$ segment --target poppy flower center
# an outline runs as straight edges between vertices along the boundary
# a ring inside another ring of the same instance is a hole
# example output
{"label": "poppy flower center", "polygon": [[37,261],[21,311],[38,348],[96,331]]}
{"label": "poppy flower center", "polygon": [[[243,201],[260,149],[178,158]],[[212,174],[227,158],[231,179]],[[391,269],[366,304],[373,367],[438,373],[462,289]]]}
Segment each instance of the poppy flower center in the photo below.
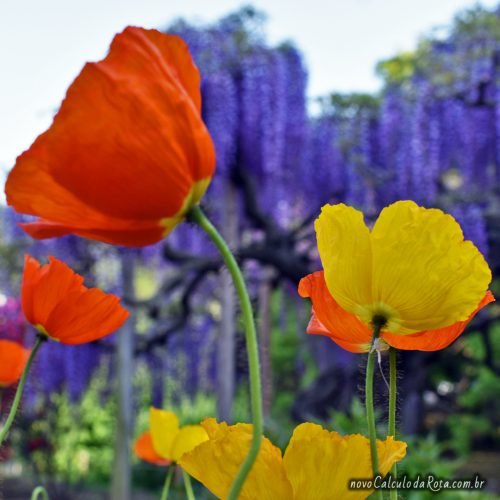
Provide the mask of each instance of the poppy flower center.
{"label": "poppy flower center", "polygon": [[41,324],[34,325],[34,326],[40,336],[44,337],[46,340],[50,339],[56,341],[56,342],[60,342],[60,340],[56,338],[51,336],[47,331]]}
{"label": "poppy flower center", "polygon": [[375,314],[372,318],[372,323],[374,327],[379,329],[380,330],[387,325],[388,320],[386,316],[382,314]]}
{"label": "poppy flower center", "polygon": [[383,302],[377,302],[375,303],[358,307],[356,314],[361,320],[373,329],[378,328],[380,332],[383,331],[389,331],[396,334],[400,328],[401,323],[400,316],[394,308]]}

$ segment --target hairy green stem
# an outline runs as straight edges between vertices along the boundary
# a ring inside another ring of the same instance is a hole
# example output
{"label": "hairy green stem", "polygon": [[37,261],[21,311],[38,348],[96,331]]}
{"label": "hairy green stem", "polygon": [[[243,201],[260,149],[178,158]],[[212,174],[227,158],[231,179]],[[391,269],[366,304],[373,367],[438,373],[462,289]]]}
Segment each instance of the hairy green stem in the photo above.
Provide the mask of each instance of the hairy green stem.
{"label": "hairy green stem", "polygon": [[36,500],[40,497],[44,500],[49,500],[49,497],[47,492],[45,488],[41,486],[37,486],[33,491],[31,496],[31,500]]}
{"label": "hairy green stem", "polygon": [[[376,352],[374,348],[375,343],[380,333],[381,327],[379,323],[375,322],[373,336],[372,347],[368,355],[366,372],[365,391],[365,402],[368,428],[370,444],[370,449],[373,477],[377,476],[379,473],[379,465],[376,438],[376,431],[374,407],[373,396],[373,383]],[[382,499],[383,498],[381,490],[374,493],[374,498]]]}
{"label": "hairy green stem", "polygon": [[189,474],[188,474],[182,469],[183,476],[186,495],[187,500],[195,500],[195,499]]}
{"label": "hairy green stem", "polygon": [[[391,436],[396,437],[396,410],[397,388],[397,383],[396,379],[397,375],[396,362],[396,349],[391,346],[389,355],[390,359],[390,377],[389,404],[388,427],[388,435]],[[390,500],[397,500],[398,497],[397,488],[390,491]],[[395,462],[391,470],[391,474],[394,479],[397,479],[397,466]]]}
{"label": "hairy green stem", "polygon": [[19,406],[27,377],[33,361],[39,348],[46,339],[45,337],[38,335],[36,340],[20,379],[10,411],[6,421],[0,433],[0,445],[3,443],[13,422]]}
{"label": "hairy green stem", "polygon": [[237,294],[240,302],[243,318],[249,367],[250,391],[253,426],[253,434],[250,449],[232,485],[227,500],[236,500],[245,481],[257,457],[261,445],[263,429],[262,393],[258,345],[254,318],[250,300],[243,276],[234,256],[223,238],[218,231],[207,218],[199,206],[195,206],[190,211],[189,218],[197,224],[206,232],[218,249],[232,277]]}
{"label": "hairy green stem", "polygon": [[174,472],[175,472],[175,465],[173,464],[168,467],[169,468],[164,485],[161,496],[161,500],[167,500]]}

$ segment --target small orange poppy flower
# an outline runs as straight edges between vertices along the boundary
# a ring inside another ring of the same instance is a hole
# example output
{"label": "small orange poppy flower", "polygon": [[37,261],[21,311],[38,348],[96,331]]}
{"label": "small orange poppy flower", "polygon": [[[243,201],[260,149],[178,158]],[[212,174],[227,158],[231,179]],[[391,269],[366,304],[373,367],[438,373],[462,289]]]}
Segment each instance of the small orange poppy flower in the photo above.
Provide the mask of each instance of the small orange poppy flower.
{"label": "small orange poppy flower", "polygon": [[88,288],[83,285],[83,277],[75,273],[64,263],[53,257],[49,257],[49,264],[42,265],[34,258],[27,255],[25,259],[25,265],[22,286],[22,306],[25,317],[42,335],[65,344],[81,344],[93,341],[108,335],[120,327],[128,317],[129,313],[125,308],[121,306],[119,297],[112,294],[107,294],[96,288]]}
{"label": "small orange poppy flower", "polygon": [[30,351],[17,342],[5,339],[0,339],[0,387],[6,387],[15,383],[19,380],[24,369],[30,353]]}
{"label": "small orange poppy flower", "polygon": [[87,63],[70,87],[50,128],[38,137],[30,148],[19,156],[6,184],[6,200],[17,212],[38,216],[39,220],[21,225],[27,233],[38,239],[60,236],[71,233],[109,243],[130,246],[143,246],[159,241],[181,221],[192,206],[198,203],[206,190],[214,173],[215,155],[213,143],[201,117],[200,75],[183,40],[178,37],[136,27],[128,27],[114,38],[107,57],[98,63]]}
{"label": "small orange poppy flower", "polygon": [[[310,298],[312,302],[312,316],[307,329],[307,334],[317,334],[326,336],[343,348],[354,353],[369,352],[373,333],[370,326],[358,319],[355,315],[344,310],[335,300],[328,290],[323,271],[318,271],[301,279],[298,290],[301,297]],[[467,320],[455,322],[451,326],[404,335],[399,335],[388,332],[382,332],[380,336],[388,345],[399,349],[408,350],[433,351],[442,349],[448,346],[459,337],[479,310],[495,300],[491,292],[487,291],[477,308],[471,313]]]}

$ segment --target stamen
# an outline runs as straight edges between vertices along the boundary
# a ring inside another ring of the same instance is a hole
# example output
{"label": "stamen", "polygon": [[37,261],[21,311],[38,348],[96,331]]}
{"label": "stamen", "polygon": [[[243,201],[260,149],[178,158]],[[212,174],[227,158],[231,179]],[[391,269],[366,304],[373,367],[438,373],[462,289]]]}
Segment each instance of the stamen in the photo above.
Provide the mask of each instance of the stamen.
{"label": "stamen", "polygon": [[379,369],[384,382],[388,390],[390,391],[390,386],[385,376],[382,368],[381,359],[381,351],[379,350],[377,350],[377,356]]}
{"label": "stamen", "polygon": [[377,338],[373,342],[370,353],[377,352],[377,359],[380,372],[386,386],[390,391],[390,386],[383,372],[381,361],[381,351],[387,351],[390,347],[383,339]]}

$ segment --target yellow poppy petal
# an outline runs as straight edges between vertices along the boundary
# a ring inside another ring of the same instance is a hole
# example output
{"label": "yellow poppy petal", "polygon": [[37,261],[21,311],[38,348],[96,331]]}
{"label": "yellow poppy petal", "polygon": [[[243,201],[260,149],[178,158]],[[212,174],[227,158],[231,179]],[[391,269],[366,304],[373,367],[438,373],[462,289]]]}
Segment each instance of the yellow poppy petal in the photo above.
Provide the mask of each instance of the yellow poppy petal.
{"label": "yellow poppy petal", "polygon": [[[228,425],[224,423],[218,423],[213,419],[207,419],[201,424],[207,431],[209,439],[181,457],[178,462],[185,471],[199,481],[215,495],[219,498],[226,498],[242,462],[247,455],[252,437],[252,426],[245,424]],[[242,500],[285,500],[292,499],[292,489],[286,477],[280,450],[271,443],[267,438],[263,438],[261,449],[248,477],[238,498]]]}
{"label": "yellow poppy petal", "polygon": [[150,407],[150,431],[154,448],[156,452],[165,459],[172,460],[172,450],[173,444],[179,432],[179,422],[177,416],[172,412]]}
{"label": "yellow poppy petal", "polygon": [[201,443],[209,439],[207,432],[201,425],[189,425],[181,428],[177,435],[173,443],[171,452],[172,460],[177,461],[185,453],[192,450]]}
{"label": "yellow poppy petal", "polygon": [[[298,426],[294,432],[284,456],[284,463],[288,479],[291,482],[294,494],[293,498],[303,500],[330,500],[335,497],[344,500],[359,500],[367,498],[371,492],[367,491],[352,490],[348,488],[349,480],[356,478],[372,478],[372,473],[369,443],[368,439],[360,435],[352,435],[343,437],[335,432],[330,432],[315,424],[307,423]],[[406,448],[406,443],[395,441],[390,437],[390,441],[377,441],[379,452],[384,451],[381,473],[385,474],[393,464],[404,456]],[[336,496],[331,497],[334,491]]]}
{"label": "yellow poppy petal", "polygon": [[371,278],[372,260],[369,228],[365,225],[362,212],[343,204],[323,206],[321,213],[315,223],[319,254],[323,265],[328,290],[343,309],[357,315],[359,307],[372,302],[371,291]]}
{"label": "yellow poppy petal", "polygon": [[407,445],[405,442],[394,440],[393,436],[389,436],[383,441],[377,439],[377,447],[379,462],[380,473],[385,476],[390,470],[394,464],[400,461],[405,457]]}
{"label": "yellow poppy petal", "polygon": [[401,201],[384,208],[375,224],[371,235],[373,260],[373,302],[376,307],[387,307],[393,317],[388,329],[395,333],[407,333],[444,327],[459,321],[465,321],[477,307],[491,282],[491,273],[487,264],[477,248],[469,241],[464,241],[462,232],[457,222],[450,216],[437,209],[425,209],[410,201]]}

